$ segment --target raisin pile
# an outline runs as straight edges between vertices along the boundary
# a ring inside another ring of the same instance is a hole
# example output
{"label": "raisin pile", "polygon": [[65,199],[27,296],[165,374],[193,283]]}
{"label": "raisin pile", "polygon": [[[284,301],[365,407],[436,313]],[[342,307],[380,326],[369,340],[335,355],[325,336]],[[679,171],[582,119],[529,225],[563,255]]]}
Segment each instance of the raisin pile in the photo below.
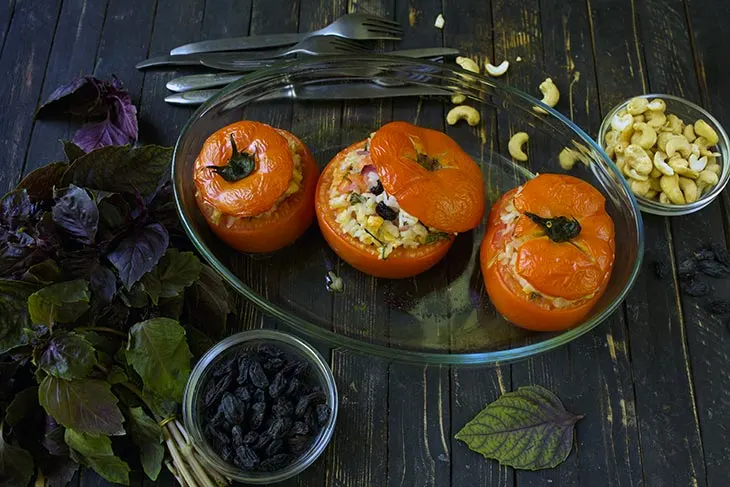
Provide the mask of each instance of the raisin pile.
{"label": "raisin pile", "polygon": [[307,373],[310,365],[306,362],[290,359],[279,349],[270,345],[260,345],[257,350],[242,351],[218,363],[212,370],[212,377],[205,386],[203,398],[204,410],[203,414],[204,434],[211,446],[224,461],[232,463],[242,470],[262,472],[280,470],[308,449],[321,429],[329,420],[331,411],[321,386],[310,384]]}

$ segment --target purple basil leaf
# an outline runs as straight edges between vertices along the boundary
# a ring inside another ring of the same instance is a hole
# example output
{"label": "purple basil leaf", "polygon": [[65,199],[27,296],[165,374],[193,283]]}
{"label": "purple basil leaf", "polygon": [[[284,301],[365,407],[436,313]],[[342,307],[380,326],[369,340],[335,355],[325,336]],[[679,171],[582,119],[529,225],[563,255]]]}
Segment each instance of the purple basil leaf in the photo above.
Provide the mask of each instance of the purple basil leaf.
{"label": "purple basil leaf", "polygon": [[110,117],[113,124],[133,142],[137,140],[138,134],[137,109],[132,103],[131,98],[127,92],[121,92],[117,94],[108,96],[107,100],[110,105]]}
{"label": "purple basil leaf", "polygon": [[0,201],[0,225],[12,230],[14,230],[21,226],[26,226],[29,222],[29,220],[36,210],[36,205],[32,203],[26,190],[15,190],[6,194]]}
{"label": "purple basil leaf", "polygon": [[[35,170],[26,175],[18,185],[17,189],[26,189],[30,198],[36,201],[41,201],[53,198],[53,188],[59,184],[64,173],[68,167],[68,164],[61,162],[54,162]],[[68,144],[79,150],[75,145],[69,142]]]}
{"label": "purple basil leaf", "polygon": [[69,451],[68,447],[63,440],[65,428],[55,422],[51,416],[45,416],[48,418],[46,428],[46,433],[44,437],[41,441],[42,445],[46,448],[50,455],[57,456],[64,456],[68,455]]}
{"label": "purple basil leaf", "polygon": [[92,296],[104,305],[111,303],[117,291],[116,275],[111,270],[104,266],[98,264],[92,271],[90,275],[90,288],[92,292]]}
{"label": "purple basil leaf", "polygon": [[52,209],[53,221],[69,235],[81,243],[90,244],[94,243],[99,223],[99,212],[96,204],[85,189],[72,185],[55,193],[56,202]]}
{"label": "purple basil leaf", "polygon": [[64,330],[57,330],[42,350],[37,348],[34,358],[39,367],[44,370],[50,375],[68,380],[83,379],[89,375],[97,362],[93,345],[82,335]]}
{"label": "purple basil leaf", "polygon": [[135,141],[129,137],[107,117],[102,121],[97,123],[84,125],[75,134],[73,138],[73,142],[86,152],[89,152],[102,147],[111,146],[122,146]]}
{"label": "purple basil leaf", "polygon": [[110,84],[90,76],[86,76],[75,79],[68,83],[58,87],[38,110],[38,115],[46,115],[64,113],[82,117],[93,116],[103,116],[107,114],[108,109],[104,102],[104,95]]}
{"label": "purple basil leaf", "polygon": [[166,250],[169,242],[169,237],[166,229],[161,224],[151,224],[123,239],[113,252],[109,253],[107,257],[112,264],[117,270],[120,278],[125,287],[129,289],[146,273],[154,268]]}

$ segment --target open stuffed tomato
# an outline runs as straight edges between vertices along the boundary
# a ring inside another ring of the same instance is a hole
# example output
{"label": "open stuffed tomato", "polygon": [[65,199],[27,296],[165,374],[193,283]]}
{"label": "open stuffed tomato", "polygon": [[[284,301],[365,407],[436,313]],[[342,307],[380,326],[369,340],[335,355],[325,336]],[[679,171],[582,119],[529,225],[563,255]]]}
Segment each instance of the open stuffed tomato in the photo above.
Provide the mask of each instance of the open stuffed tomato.
{"label": "open stuffed tomato", "polygon": [[208,138],[195,162],[193,175],[196,188],[196,200],[207,222],[216,235],[233,248],[246,252],[271,252],[291,244],[307,229],[314,217],[313,199],[319,170],[308,148],[291,133],[259,122],[241,121],[222,128]]}
{"label": "open stuffed tomato", "polygon": [[507,320],[521,327],[534,330],[551,331],[566,329],[576,325],[587,315],[606,289],[613,268],[615,246],[613,221],[605,210],[605,199],[593,186],[579,179],[566,175],[543,174],[508,192],[497,201],[490,212],[487,231],[481,246],[480,261],[487,291],[494,306]]}
{"label": "open stuffed tomato", "polygon": [[336,155],[323,171],[318,184],[315,204],[319,224],[326,241],[341,258],[359,270],[377,277],[402,278],[416,275],[435,265],[449,250],[457,233],[469,230],[478,225],[484,213],[483,181],[480,169],[454,141],[442,133],[401,122],[393,122],[382,127],[370,139],[353,144]]}

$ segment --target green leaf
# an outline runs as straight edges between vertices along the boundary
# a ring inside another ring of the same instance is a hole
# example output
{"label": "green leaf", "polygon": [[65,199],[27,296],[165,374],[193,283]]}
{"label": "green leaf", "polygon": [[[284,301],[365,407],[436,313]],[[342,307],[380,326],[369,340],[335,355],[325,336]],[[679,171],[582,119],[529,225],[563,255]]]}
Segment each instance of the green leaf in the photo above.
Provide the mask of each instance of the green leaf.
{"label": "green leaf", "polygon": [[58,281],[61,277],[61,270],[53,259],[48,259],[28,268],[23,275],[22,280],[28,282],[46,286]]}
{"label": "green leaf", "polygon": [[112,385],[123,383],[127,382],[129,379],[126,373],[121,367],[115,365],[110,368],[109,373],[107,376],[107,381]]}
{"label": "green leaf", "polygon": [[3,429],[3,425],[0,425],[0,485],[15,486],[27,486],[29,483],[34,472],[33,459],[30,453],[24,449],[8,443],[4,437]]}
{"label": "green leaf", "polygon": [[214,344],[213,340],[200,330],[191,326],[187,326],[186,329],[189,346],[193,355],[196,359],[202,357]]}
{"label": "green leaf", "polygon": [[68,381],[50,376],[46,376],[42,381],[39,387],[39,401],[46,411],[50,415],[59,423],[68,428],[72,428],[80,432],[92,434],[123,435],[125,431],[122,425],[123,417],[117,405],[118,399],[111,391],[111,386],[105,381],[90,379]]}
{"label": "green leaf", "polygon": [[63,145],[63,149],[68,161],[73,162],[77,159],[85,155],[87,153],[74,143],[71,141],[65,140],[61,141]]}
{"label": "green leaf", "polygon": [[80,279],[63,282],[45,287],[34,293],[28,299],[28,308],[32,322],[45,325],[50,327],[55,323],[71,323],[75,321],[88,310],[90,295],[87,281]]}
{"label": "green leaf", "polygon": [[190,372],[190,362],[191,354],[187,343],[184,329],[177,321],[166,318],[156,318],[133,325],[129,333],[129,343],[126,355],[128,362],[140,376],[146,389],[160,396],[181,402],[186,383]]}
{"label": "green leaf", "polygon": [[71,184],[92,189],[134,194],[138,193],[145,197],[155,192],[163,175],[169,170],[173,148],[153,145],[146,145],[135,148],[128,146],[109,146],[94,150],[75,160],[64,174],[60,186],[67,186]]}
{"label": "green leaf", "polygon": [[94,346],[82,335],[59,329],[52,337],[38,354],[35,360],[38,366],[52,376],[69,380],[86,378],[97,363]]}
{"label": "green leaf", "polygon": [[198,258],[191,252],[181,252],[172,248],[167,250],[156,267],[142,277],[141,281],[142,285],[154,304],[158,305],[160,297],[169,298],[177,296],[186,288],[198,279],[201,271],[201,264]]}
{"label": "green leaf", "polygon": [[19,422],[36,408],[38,407],[38,386],[30,386],[17,393],[5,411],[5,421],[8,425],[13,426]]}
{"label": "green leaf", "polygon": [[73,430],[74,429],[66,429],[64,437],[66,442],[71,449],[71,459],[93,469],[102,477],[108,481],[125,485],[129,485],[129,478],[130,468],[126,463],[114,454],[110,438],[102,435],[94,435]]}
{"label": "green leaf", "polygon": [[541,386],[533,385],[520,387],[517,391],[506,393],[485,408],[456,434],[455,438],[464,442],[474,451],[482,454],[485,458],[496,459],[503,465],[525,470],[536,470],[555,467],[566,459],[572,448],[574,424],[584,416],[567,412],[557,396]]}
{"label": "green leaf", "polygon": [[129,428],[132,439],[140,449],[140,458],[144,471],[151,480],[156,480],[160,472],[165,451],[163,444],[163,439],[162,430],[158,423],[145,414],[144,410],[140,407],[133,407],[129,409]]}
{"label": "green leaf", "polygon": [[31,328],[27,304],[29,296],[37,289],[36,285],[19,281],[0,280],[0,355],[18,346],[27,345],[35,334]]}
{"label": "green leaf", "polygon": [[31,172],[18,184],[17,189],[25,189],[30,197],[34,200],[39,201],[52,199],[54,186],[58,186],[64,173],[68,168],[68,164],[64,162],[53,162],[37,169]]}

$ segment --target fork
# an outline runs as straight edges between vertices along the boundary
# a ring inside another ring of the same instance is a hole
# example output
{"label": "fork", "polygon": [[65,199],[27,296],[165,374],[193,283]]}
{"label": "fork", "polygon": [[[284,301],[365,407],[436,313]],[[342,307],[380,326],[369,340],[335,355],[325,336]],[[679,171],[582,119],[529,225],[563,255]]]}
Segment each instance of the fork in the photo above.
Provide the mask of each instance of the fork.
{"label": "fork", "polygon": [[260,67],[263,60],[271,60],[284,57],[298,53],[310,55],[329,55],[368,52],[367,48],[356,41],[329,36],[313,36],[305,39],[293,46],[272,52],[260,53],[208,53],[160,56],[144,60],[136,65],[137,70],[150,67],[172,65],[178,65],[206,66],[211,68],[229,70],[243,70]]}
{"label": "fork", "polygon": [[220,51],[245,50],[267,48],[294,44],[314,36],[332,36],[357,40],[399,40],[403,32],[398,23],[390,20],[367,14],[346,14],[324,28],[308,33],[281,34],[228,38],[202,41],[177,47],[171,50],[169,54],[176,55]]}

